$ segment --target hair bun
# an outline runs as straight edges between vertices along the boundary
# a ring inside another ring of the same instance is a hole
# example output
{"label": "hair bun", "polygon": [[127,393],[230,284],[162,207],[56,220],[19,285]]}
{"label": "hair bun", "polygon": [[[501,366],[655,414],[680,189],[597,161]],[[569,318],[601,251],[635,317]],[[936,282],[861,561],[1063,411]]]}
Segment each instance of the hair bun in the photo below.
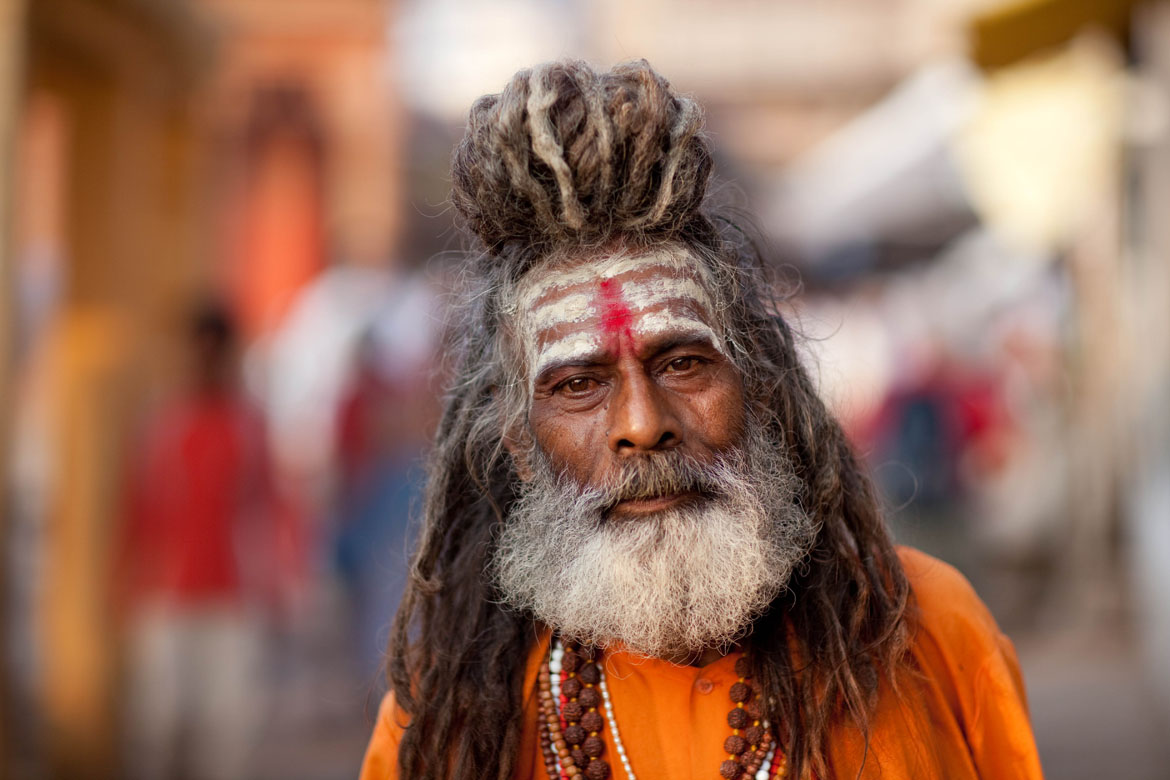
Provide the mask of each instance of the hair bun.
{"label": "hair bun", "polygon": [[641,59],[600,74],[582,61],[551,62],[518,72],[501,94],[482,96],[471,108],[467,130],[455,153],[452,168],[454,206],[492,254],[504,254],[513,244],[536,256],[566,243],[592,244],[616,236],[672,235],[697,216],[711,170],[711,155],[702,134],[703,116],[697,102],[674,93],[666,80]]}

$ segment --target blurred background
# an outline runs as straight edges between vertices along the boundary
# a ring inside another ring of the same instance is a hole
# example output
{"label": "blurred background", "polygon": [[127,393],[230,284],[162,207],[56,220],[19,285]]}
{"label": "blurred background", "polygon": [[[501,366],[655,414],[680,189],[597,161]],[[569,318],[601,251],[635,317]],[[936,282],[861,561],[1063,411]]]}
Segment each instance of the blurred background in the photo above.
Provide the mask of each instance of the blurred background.
{"label": "blurred background", "polygon": [[0,0],[0,646],[0,775],[15,778],[270,778],[320,780],[355,777],[381,690],[382,647],[401,585],[426,444],[438,407],[437,345],[462,244],[446,202],[449,155],[474,97],[501,89],[516,68],[569,54],[603,66],[641,56],[706,106],[723,199],[754,214],[770,254],[799,292],[789,302],[823,392],[874,469],[899,539],[953,562],[969,577],[1018,647],[1043,760],[1050,778],[1170,778],[1170,132],[1170,3],[1115,0],[494,0]]}

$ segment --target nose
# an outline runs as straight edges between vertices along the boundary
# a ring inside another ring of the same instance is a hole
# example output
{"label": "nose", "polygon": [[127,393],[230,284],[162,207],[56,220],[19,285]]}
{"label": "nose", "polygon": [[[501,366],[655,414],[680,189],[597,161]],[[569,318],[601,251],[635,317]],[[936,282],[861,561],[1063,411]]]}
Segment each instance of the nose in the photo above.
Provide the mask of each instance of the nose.
{"label": "nose", "polygon": [[609,447],[616,455],[625,456],[672,448],[681,442],[681,428],[668,400],[650,378],[643,372],[637,371],[624,376],[618,393],[611,401],[609,427],[607,438]]}

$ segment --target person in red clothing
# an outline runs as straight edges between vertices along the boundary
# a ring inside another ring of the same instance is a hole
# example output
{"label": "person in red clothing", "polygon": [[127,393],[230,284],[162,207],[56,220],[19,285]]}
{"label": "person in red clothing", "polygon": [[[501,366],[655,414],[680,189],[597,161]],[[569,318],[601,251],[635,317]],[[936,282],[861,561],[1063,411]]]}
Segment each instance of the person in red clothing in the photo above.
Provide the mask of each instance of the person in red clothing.
{"label": "person in red clothing", "polygon": [[1040,769],[1015,654],[967,583],[946,564],[892,544],[873,490],[840,426],[819,398],[759,258],[734,223],[705,203],[712,160],[696,102],[676,92],[643,61],[600,72],[581,62],[556,62],[517,72],[502,93],[477,99],[453,161],[453,203],[481,244],[468,263],[467,309],[451,340],[457,365],[432,454],[418,547],[388,649],[390,683],[366,755],[361,780],[465,778],[641,778],[756,780],[779,778],[1040,778]]}
{"label": "person in red clothing", "polygon": [[260,613],[270,602],[274,585],[274,515],[262,418],[243,397],[234,380],[234,325],[224,309],[208,305],[193,318],[189,334],[190,380],[187,389],[158,412],[147,426],[130,472],[129,506],[116,571],[119,600],[127,631],[127,774],[136,778],[236,778],[246,776],[247,758],[257,725],[262,637]]}

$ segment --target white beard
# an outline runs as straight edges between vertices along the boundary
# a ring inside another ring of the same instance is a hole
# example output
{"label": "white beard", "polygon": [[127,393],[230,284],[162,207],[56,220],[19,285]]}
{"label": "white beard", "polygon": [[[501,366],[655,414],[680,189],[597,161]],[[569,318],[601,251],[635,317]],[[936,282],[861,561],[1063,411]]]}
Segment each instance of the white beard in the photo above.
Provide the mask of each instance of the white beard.
{"label": "white beard", "polygon": [[[793,499],[794,475],[777,446],[749,435],[747,445],[706,465],[670,452],[629,461],[614,486],[582,487],[564,474],[557,474],[542,453],[533,453],[533,478],[526,483],[498,538],[490,573],[507,605],[526,610],[570,640],[601,647],[620,641],[630,651],[656,657],[689,657],[709,648],[726,650],[748,631],[752,622],[783,591],[794,568],[809,551],[817,529]],[[606,517],[607,510],[623,498],[644,498],[698,488],[703,499],[645,517],[615,520]]]}

